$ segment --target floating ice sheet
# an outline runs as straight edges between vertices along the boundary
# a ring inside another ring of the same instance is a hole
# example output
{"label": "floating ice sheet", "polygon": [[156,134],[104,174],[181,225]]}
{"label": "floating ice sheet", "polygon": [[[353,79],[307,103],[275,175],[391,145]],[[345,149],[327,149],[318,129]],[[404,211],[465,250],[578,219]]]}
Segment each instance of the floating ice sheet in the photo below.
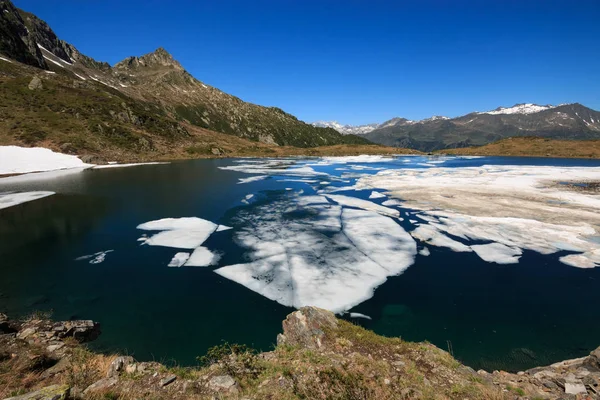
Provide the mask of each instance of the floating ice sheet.
{"label": "floating ice sheet", "polygon": [[376,191],[372,191],[369,197],[369,199],[376,199],[383,198],[387,197],[387,196],[381,193]]}
{"label": "floating ice sheet", "polygon": [[124,163],[126,164],[111,163],[104,165],[97,165],[92,168],[94,169],[99,169],[116,168],[131,167],[149,165],[156,165],[169,164],[169,162],[147,162],[145,163]]}
{"label": "floating ice sheet", "polygon": [[168,267],[179,267],[183,266],[190,257],[190,254],[186,252],[180,252],[175,254],[175,255],[170,262],[169,261]]}
{"label": "floating ice sheet", "polygon": [[110,250],[101,251],[93,254],[81,256],[75,259],[77,261],[85,260],[89,260],[90,265],[91,264],[98,264],[104,262],[107,254],[114,251],[114,250],[110,249]]}
{"label": "floating ice sheet", "polygon": [[232,229],[231,227],[215,224],[210,221],[195,217],[184,217],[180,218],[167,218],[151,221],[138,225],[137,229],[152,231],[161,231],[149,237],[144,235],[137,240],[144,244],[158,246],[187,249],[194,249],[193,253],[181,252],[176,254],[169,264],[170,267],[191,266],[208,266],[217,262],[219,258],[218,256],[205,247],[201,246],[213,233]]}
{"label": "floating ice sheet", "polygon": [[357,318],[370,320],[373,319],[369,316],[361,313],[352,312],[351,314],[350,312],[350,317],[353,318]]}
{"label": "floating ice sheet", "polygon": [[205,267],[216,264],[220,257],[205,247],[202,246],[195,249],[185,264],[185,266],[198,267]]}
{"label": "floating ice sheet", "polygon": [[[254,209],[248,214],[243,213],[239,217],[247,225],[236,232],[237,243],[248,249],[250,262],[218,268],[215,272],[283,305],[294,307],[314,305],[338,312],[342,312],[371,297],[375,288],[383,283],[388,276],[399,274],[413,263],[416,252],[416,244],[409,234],[392,219],[373,211],[349,209],[328,203],[323,196],[313,196],[294,205],[294,199],[277,201]],[[302,216],[291,219],[287,212],[299,208],[308,211]]]}
{"label": "floating ice sheet", "polygon": [[0,193],[0,209],[3,209],[31,201],[40,199],[55,194],[54,192],[48,191],[33,191],[29,192],[18,192]]}
{"label": "floating ice sheet", "polygon": [[340,195],[327,194],[326,197],[344,206],[354,207],[377,212],[381,214],[395,217],[399,217],[400,214],[398,210],[393,209],[365,200],[348,196]]}
{"label": "floating ice sheet", "polygon": [[269,176],[267,175],[257,175],[259,176],[254,176],[246,178],[240,178],[238,184],[242,184],[247,183],[258,181],[266,179]]}
{"label": "floating ice sheet", "polygon": [[[600,266],[600,243],[592,239],[600,226],[600,196],[580,190],[570,190],[556,181],[579,182],[600,181],[600,167],[492,166],[481,167],[410,169],[381,171],[374,175],[361,177],[356,184],[357,189],[382,188],[390,195],[403,199],[403,207],[420,210],[419,218],[429,224],[420,226],[412,232],[413,236],[435,246],[445,247],[457,251],[473,251],[485,261],[500,263],[517,263],[522,250],[531,250],[545,255],[567,250],[580,253],[559,257],[560,261],[568,265],[585,268]],[[471,245],[470,241],[491,242],[485,245]],[[463,244],[452,237],[460,238]]]}
{"label": "floating ice sheet", "polygon": [[477,255],[485,261],[501,264],[509,264],[518,263],[522,252],[519,248],[510,247],[500,243],[490,243],[492,244],[472,245],[471,248]]}

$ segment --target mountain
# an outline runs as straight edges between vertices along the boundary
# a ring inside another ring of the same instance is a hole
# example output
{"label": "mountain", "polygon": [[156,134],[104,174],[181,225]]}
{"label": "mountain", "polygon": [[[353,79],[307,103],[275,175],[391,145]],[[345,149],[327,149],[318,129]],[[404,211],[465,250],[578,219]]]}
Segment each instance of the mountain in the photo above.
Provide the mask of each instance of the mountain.
{"label": "mountain", "polygon": [[483,145],[509,137],[530,136],[564,140],[585,140],[600,139],[600,113],[577,103],[554,106],[550,105],[527,104],[516,104],[512,107],[500,107],[494,110],[483,112],[475,112],[455,118],[442,117],[438,116],[416,122],[398,118],[389,121],[364,135],[370,141],[388,146],[405,147],[427,151]]}
{"label": "mountain", "polygon": [[[60,39],[46,23],[32,14],[18,9],[9,0],[0,0],[0,124],[0,144],[13,144],[42,145],[59,148],[64,151],[95,154],[112,149],[113,153],[132,154],[179,146],[184,143],[193,146],[195,133],[208,131],[221,133],[272,146],[308,147],[343,144],[369,144],[366,139],[352,135],[343,135],[331,128],[321,128],[305,123],[276,107],[265,107],[249,103],[202,82],[191,75],[163,48],[139,57],[130,57],[112,66],[82,54],[72,45]],[[212,151],[201,148],[200,153]]]}
{"label": "mountain", "polygon": [[368,133],[377,128],[381,125],[376,123],[361,125],[353,126],[355,125],[343,125],[335,121],[318,121],[312,123],[313,126],[327,128],[331,128],[345,135],[353,134],[354,135],[363,135]]}

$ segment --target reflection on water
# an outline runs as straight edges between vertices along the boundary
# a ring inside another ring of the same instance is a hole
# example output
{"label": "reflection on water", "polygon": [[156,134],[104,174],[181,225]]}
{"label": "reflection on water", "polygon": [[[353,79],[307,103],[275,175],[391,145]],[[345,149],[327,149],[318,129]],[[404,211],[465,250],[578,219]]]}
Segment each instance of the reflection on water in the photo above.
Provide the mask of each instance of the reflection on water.
{"label": "reflection on water", "polygon": [[104,199],[79,195],[67,195],[57,194],[44,199],[44,201],[34,201],[25,203],[18,206],[0,210],[0,256],[5,256],[11,252],[25,252],[37,243],[58,241],[64,243],[81,236],[92,229],[101,220],[108,210],[108,204]]}

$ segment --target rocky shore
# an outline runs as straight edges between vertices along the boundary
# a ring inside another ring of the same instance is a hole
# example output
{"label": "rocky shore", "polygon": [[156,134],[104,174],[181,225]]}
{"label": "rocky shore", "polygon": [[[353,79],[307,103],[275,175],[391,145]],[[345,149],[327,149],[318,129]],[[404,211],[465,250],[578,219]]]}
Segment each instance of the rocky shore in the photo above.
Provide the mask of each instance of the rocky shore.
{"label": "rocky shore", "polygon": [[517,373],[476,371],[463,365],[446,352],[428,343],[410,343],[397,338],[386,338],[335,317],[331,312],[312,307],[305,307],[289,315],[283,323],[283,333],[277,337],[277,347],[271,352],[259,353],[240,345],[225,345],[213,348],[204,356],[199,358],[199,366],[191,368],[170,367],[154,362],[139,362],[130,356],[96,354],[86,349],[84,343],[96,339],[100,333],[100,324],[87,320],[58,322],[33,318],[23,321],[12,321],[0,313],[0,397],[13,400],[114,399],[372,399],[600,399],[600,347],[585,357]]}

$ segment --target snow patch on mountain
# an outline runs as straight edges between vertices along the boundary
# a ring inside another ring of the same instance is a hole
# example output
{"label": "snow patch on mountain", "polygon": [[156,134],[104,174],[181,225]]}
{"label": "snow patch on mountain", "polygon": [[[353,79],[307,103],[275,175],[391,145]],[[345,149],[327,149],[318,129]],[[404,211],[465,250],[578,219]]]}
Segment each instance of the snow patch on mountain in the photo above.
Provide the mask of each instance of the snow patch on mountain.
{"label": "snow patch on mountain", "polygon": [[500,107],[492,111],[480,112],[477,114],[488,114],[492,115],[507,114],[531,114],[536,113],[557,107],[557,106],[550,105],[542,106],[530,103],[525,103],[523,104],[518,104],[512,107],[507,108],[503,107]]}
{"label": "snow patch on mountain", "polygon": [[351,125],[343,125],[336,121],[318,121],[311,124],[317,127],[332,128],[339,132],[343,134],[348,134],[361,135],[366,134],[370,132],[379,127],[379,124],[375,123],[355,126]]}

